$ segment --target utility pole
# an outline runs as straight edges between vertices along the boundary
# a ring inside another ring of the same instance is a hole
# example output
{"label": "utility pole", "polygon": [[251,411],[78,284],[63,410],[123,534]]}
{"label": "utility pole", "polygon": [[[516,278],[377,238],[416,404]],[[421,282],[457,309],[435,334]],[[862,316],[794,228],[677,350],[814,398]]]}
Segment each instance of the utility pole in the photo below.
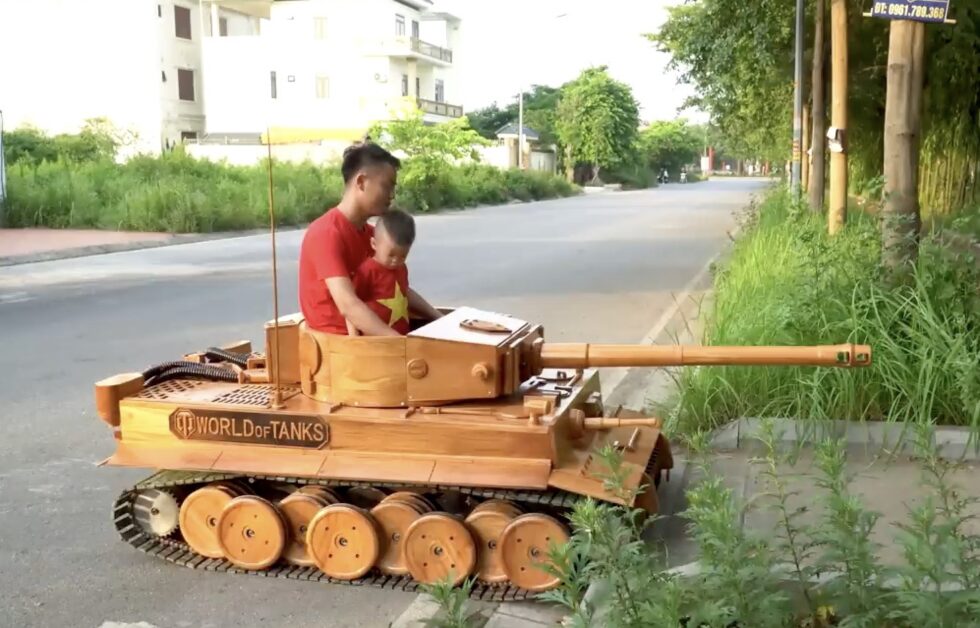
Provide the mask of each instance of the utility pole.
{"label": "utility pole", "polygon": [[519,109],[518,132],[518,169],[523,169],[523,146],[524,142],[523,115],[523,100],[524,92],[522,85],[519,96]]}
{"label": "utility pole", "polygon": [[831,0],[832,92],[832,117],[831,124],[837,135],[831,147],[830,186],[830,200],[828,218],[828,230],[831,235],[838,233],[846,222],[848,181],[847,160],[847,147],[848,58],[847,0]]}
{"label": "utility pole", "polygon": [[800,200],[801,184],[802,127],[803,89],[803,32],[804,28],[803,11],[804,4],[803,0],[796,0],[796,24],[794,84],[794,113],[792,159],[791,192],[794,200]]}
{"label": "utility pole", "polygon": [[808,189],[810,209],[817,213],[823,213],[826,176],[826,149],[825,126],[826,111],[825,102],[825,74],[824,70],[825,52],[825,29],[826,7],[825,0],[815,0],[815,31],[814,36],[811,84],[812,106],[812,129],[810,135],[812,165],[811,165]]}

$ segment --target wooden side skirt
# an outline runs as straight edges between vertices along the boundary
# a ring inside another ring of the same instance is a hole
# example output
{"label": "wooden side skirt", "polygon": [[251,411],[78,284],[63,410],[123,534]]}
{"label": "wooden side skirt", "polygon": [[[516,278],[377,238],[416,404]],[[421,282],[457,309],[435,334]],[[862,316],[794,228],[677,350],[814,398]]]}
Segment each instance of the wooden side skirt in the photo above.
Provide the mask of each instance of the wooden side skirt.
{"label": "wooden side skirt", "polygon": [[120,442],[115,453],[99,465],[286,476],[362,481],[394,482],[542,490],[548,487],[552,461],[545,459],[439,456],[337,451],[285,451],[271,448],[242,446],[210,447],[163,447]]}

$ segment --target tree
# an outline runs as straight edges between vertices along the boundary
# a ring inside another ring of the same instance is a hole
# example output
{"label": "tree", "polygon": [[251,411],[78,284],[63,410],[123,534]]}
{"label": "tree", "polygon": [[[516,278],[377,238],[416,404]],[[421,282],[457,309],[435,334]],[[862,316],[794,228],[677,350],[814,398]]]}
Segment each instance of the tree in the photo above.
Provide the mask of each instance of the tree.
{"label": "tree", "polygon": [[399,188],[411,197],[405,199],[414,207],[425,212],[431,207],[429,191],[438,188],[439,181],[446,175],[447,165],[467,160],[480,161],[480,156],[477,147],[492,143],[471,128],[466,116],[442,123],[430,124],[424,122],[421,110],[415,109],[401,118],[373,124],[368,133],[369,137],[393,153],[399,151],[405,155],[406,161],[399,175],[400,182],[405,184]]}
{"label": "tree", "polygon": [[675,173],[698,158],[704,143],[704,131],[691,126],[683,119],[667,121],[656,121],[640,131],[639,142],[640,151],[650,168],[655,171],[665,167],[670,173]]}
{"label": "tree", "polygon": [[[531,90],[524,94],[524,125],[533,129],[539,133],[541,144],[558,144],[555,132],[555,111],[561,88],[539,85],[533,85]],[[489,106],[471,112],[468,116],[471,127],[487,139],[495,139],[497,130],[509,123],[517,123],[519,115],[518,110],[518,95],[515,94],[510,103],[502,108],[495,102]]]}
{"label": "tree", "polygon": [[563,86],[558,102],[555,118],[555,129],[570,161],[565,165],[584,164],[591,168],[593,182],[597,179],[601,169],[613,167],[627,160],[633,153],[638,134],[639,106],[629,86],[612,78],[607,72],[606,65],[585,70],[573,81]]}
{"label": "tree", "polygon": [[890,280],[897,284],[910,283],[917,258],[920,226],[920,209],[917,195],[918,177],[919,140],[921,121],[925,27],[921,22],[898,20],[891,23],[884,139],[884,181],[885,201],[882,214],[882,262]]}
{"label": "tree", "polygon": [[662,51],[672,55],[671,67],[681,71],[681,81],[693,85],[697,95],[687,103],[708,111],[714,124],[726,138],[729,156],[740,159],[753,158],[781,161],[789,157],[792,119],[793,59],[793,4],[782,0],[702,0],[668,8],[668,18],[659,31],[646,36]]}
{"label": "tree", "polygon": [[467,116],[470,126],[482,136],[487,139],[492,139],[496,138],[496,131],[517,118],[516,107],[513,116],[508,108],[500,109],[496,102],[486,107],[472,111]]}

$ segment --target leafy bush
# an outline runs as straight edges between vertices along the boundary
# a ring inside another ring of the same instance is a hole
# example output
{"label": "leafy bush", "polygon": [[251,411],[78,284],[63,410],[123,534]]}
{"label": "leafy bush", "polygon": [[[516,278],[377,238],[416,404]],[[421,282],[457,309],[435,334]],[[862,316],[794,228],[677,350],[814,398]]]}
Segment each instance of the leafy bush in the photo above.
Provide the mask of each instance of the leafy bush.
{"label": "leafy bush", "polygon": [[[268,223],[268,178],[266,162],[255,166],[231,166],[192,158],[179,149],[159,157],[139,156],[120,165],[108,160],[73,161],[63,157],[37,162],[23,158],[8,169],[8,225],[21,227],[92,228],[174,232],[207,232],[265,227]],[[561,178],[534,172],[502,171],[485,165],[444,166],[436,170],[434,179],[425,175],[415,159],[407,159],[400,175],[396,203],[411,211],[497,203],[516,198],[528,200],[573,195],[576,189]],[[338,202],[344,188],[339,168],[276,161],[274,173],[277,220],[282,225],[304,224]]]}
{"label": "leafy bush", "polygon": [[681,372],[678,416],[682,430],[708,428],[741,416],[788,416],[812,418],[927,421],[980,427],[980,275],[972,261],[953,253],[928,236],[924,241],[913,287],[889,290],[880,284],[878,228],[873,218],[856,213],[845,231],[829,238],[822,218],[793,208],[783,188],[752,211],[727,263],[716,273],[713,300],[707,315],[703,343],[714,345],[807,345],[849,342],[872,345],[873,365],[855,370],[802,367],[734,367],[686,368]]}
{"label": "leafy bush", "polygon": [[[643,510],[587,499],[578,503],[570,516],[573,537],[566,546],[553,548],[546,569],[562,579],[558,588],[540,595],[542,599],[562,604],[573,614],[564,625],[623,627],[824,627],[833,625],[931,628],[974,625],[980,606],[980,535],[969,532],[970,512],[977,500],[962,496],[948,478],[951,464],[938,458],[924,430],[917,433],[917,449],[924,481],[935,489],[935,498],[909,511],[907,522],[898,526],[897,541],[904,550],[904,562],[888,571],[878,562],[877,547],[868,540],[878,520],[850,490],[845,472],[845,442],[826,439],[815,446],[817,498],[823,514],[811,524],[800,521],[801,509],[788,507],[789,493],[782,465],[794,465],[799,448],[781,449],[772,422],[766,422],[761,437],[763,454],[755,461],[763,467],[761,493],[741,502],[710,463],[703,433],[692,439],[694,462],[701,470],[701,479],[687,492],[688,509],[681,513],[699,550],[699,574],[685,575],[665,570],[666,556],[658,545],[643,540],[645,531],[658,517],[642,520]],[[751,501],[775,513],[776,530],[764,536],[744,528],[740,519]],[[609,471],[605,476],[606,489],[623,495],[622,456],[609,446],[599,456]],[[609,593],[585,597],[588,584],[598,581],[607,584]],[[785,581],[795,581],[798,600],[790,597]]]}

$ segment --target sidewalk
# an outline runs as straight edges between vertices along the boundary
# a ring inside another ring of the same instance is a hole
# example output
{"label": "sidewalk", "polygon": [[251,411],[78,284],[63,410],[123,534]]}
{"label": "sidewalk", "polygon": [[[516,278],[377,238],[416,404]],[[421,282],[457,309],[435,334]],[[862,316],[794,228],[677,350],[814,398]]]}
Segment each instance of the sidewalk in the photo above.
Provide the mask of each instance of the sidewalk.
{"label": "sidewalk", "polygon": [[[881,564],[891,566],[901,563],[903,550],[897,541],[899,530],[895,525],[909,523],[909,512],[936,492],[923,479],[923,468],[910,453],[911,445],[896,446],[893,437],[897,430],[882,429],[883,425],[855,424],[837,426],[845,440],[847,460],[846,475],[852,480],[848,488],[865,509],[881,514],[871,536],[871,541],[879,546],[877,556]],[[770,490],[762,464],[752,461],[762,455],[761,444],[752,438],[733,436],[738,427],[731,423],[717,431],[711,457],[711,471],[723,477],[739,507],[745,507],[741,523],[746,532],[766,538],[775,538],[782,533],[777,515],[759,496]],[[687,508],[686,492],[697,484],[701,474],[683,453],[677,453],[670,481],[660,487],[661,511],[664,518],[654,523],[649,536],[665,544],[668,551],[668,566],[675,569],[698,561],[698,549],[686,531],[687,521],[679,514]],[[799,508],[805,512],[796,523],[801,526],[817,523],[824,514],[823,491],[814,482],[818,474],[812,448],[805,444],[795,465],[779,464],[779,474],[791,496],[788,501],[788,510],[794,512]],[[969,432],[959,428],[943,428],[936,431],[935,439],[939,455],[961,465],[949,474],[948,479],[963,497],[980,498],[980,483],[975,481],[980,468],[977,450],[966,442]],[[971,534],[980,534],[980,521],[973,521],[967,527]],[[787,429],[787,435],[792,434],[794,421],[780,421]],[[980,517],[980,504],[973,504],[972,513]],[[892,442],[882,443],[881,434],[891,432],[885,439]],[[909,444],[913,437],[906,435]]]}
{"label": "sidewalk", "polygon": [[26,229],[0,229],[0,265],[7,265],[72,257],[174,243],[175,240],[187,239],[194,235],[182,236],[165,233],[130,232],[95,230],[72,230],[30,228]]}

